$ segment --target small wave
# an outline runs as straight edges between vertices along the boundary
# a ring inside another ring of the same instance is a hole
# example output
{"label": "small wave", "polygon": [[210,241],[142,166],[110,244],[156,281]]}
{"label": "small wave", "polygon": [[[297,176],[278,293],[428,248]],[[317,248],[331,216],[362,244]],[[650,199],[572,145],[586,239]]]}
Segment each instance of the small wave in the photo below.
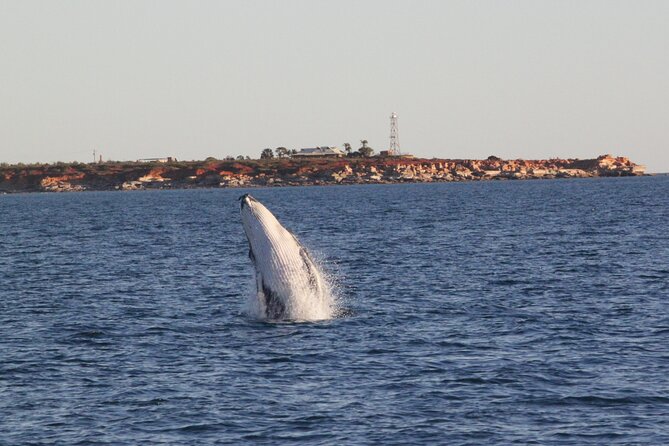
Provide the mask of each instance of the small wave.
{"label": "small wave", "polygon": [[617,397],[607,397],[592,395],[586,395],[582,396],[570,396],[558,398],[542,398],[526,402],[532,404],[555,406],[568,406],[577,405],[596,406],[600,407],[605,406],[620,406],[631,405],[654,404],[669,404],[669,397],[657,396],[639,396]]}
{"label": "small wave", "polygon": [[84,330],[72,334],[64,338],[64,342],[67,344],[82,344],[99,345],[97,346],[111,344],[112,342],[109,338],[109,334],[99,330]]}
{"label": "small wave", "polygon": [[140,401],[138,401],[134,404],[139,407],[143,407],[158,406],[167,403],[168,400],[163,398],[153,398],[155,399]]}
{"label": "small wave", "polygon": [[104,337],[105,333],[99,330],[89,330],[87,331],[82,331],[74,334],[69,337],[72,338],[88,338],[92,339]]}
{"label": "small wave", "polygon": [[669,397],[655,396],[641,396],[619,397],[584,396],[578,397],[566,397],[561,399],[567,404],[574,403],[602,406],[617,405],[655,404],[669,404]]}
{"label": "small wave", "polygon": [[393,354],[398,353],[397,350],[386,349],[378,348],[374,348],[366,351],[365,354],[374,355],[389,354]]}
{"label": "small wave", "polygon": [[219,424],[194,424],[180,427],[173,429],[174,431],[188,433],[197,433],[210,431],[219,429]]}

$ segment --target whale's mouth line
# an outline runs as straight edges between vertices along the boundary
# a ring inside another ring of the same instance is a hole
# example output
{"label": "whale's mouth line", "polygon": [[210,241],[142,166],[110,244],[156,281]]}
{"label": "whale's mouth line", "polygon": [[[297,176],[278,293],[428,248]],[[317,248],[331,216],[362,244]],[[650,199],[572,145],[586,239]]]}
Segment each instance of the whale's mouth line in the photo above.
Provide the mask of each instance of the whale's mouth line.
{"label": "whale's mouth line", "polygon": [[240,206],[242,209],[246,206],[250,204],[251,202],[255,202],[258,203],[258,199],[257,201],[253,196],[247,193],[238,197],[238,201],[240,201]]}
{"label": "whale's mouth line", "polygon": [[248,193],[240,196],[238,199],[240,202],[240,211],[244,212],[244,211],[248,212],[252,215],[254,219],[258,220],[259,216],[258,213],[257,206],[253,206],[252,204],[260,204],[260,202],[253,197]]}

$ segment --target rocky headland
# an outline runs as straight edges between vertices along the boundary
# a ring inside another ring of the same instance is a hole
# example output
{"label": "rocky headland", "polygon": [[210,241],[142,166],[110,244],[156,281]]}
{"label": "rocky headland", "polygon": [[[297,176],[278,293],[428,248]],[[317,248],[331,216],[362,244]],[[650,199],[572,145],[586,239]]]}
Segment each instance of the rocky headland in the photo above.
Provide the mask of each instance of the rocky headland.
{"label": "rocky headland", "polygon": [[385,183],[541,179],[628,176],[645,175],[645,169],[627,158],[603,155],[595,159],[503,160],[494,156],[481,160],[425,159],[395,157],[294,159],[288,158],[261,160],[216,160],[158,163],[120,162],[92,163],[67,163],[0,166],[0,193],[89,191],[229,187],[250,187]]}

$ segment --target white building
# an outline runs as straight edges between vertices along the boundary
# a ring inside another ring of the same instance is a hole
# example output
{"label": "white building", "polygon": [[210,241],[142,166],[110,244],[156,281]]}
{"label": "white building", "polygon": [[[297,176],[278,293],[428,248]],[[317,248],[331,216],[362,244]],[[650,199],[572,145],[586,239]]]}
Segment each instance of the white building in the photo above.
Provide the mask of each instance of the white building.
{"label": "white building", "polygon": [[324,147],[306,148],[301,149],[297,154],[292,155],[292,157],[343,157],[347,154],[340,149],[336,147],[330,147],[322,146]]}
{"label": "white building", "polygon": [[175,162],[178,160],[174,157],[167,157],[163,158],[150,158],[138,159],[137,162],[140,163],[151,163],[155,162],[162,163],[168,163]]}

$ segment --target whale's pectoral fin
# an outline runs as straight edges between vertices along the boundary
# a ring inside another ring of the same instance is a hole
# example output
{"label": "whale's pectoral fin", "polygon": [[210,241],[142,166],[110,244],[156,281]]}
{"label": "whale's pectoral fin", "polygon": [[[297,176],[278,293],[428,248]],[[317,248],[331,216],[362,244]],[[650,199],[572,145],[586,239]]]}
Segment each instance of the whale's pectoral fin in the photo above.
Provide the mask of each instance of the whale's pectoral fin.
{"label": "whale's pectoral fin", "polygon": [[256,271],[256,281],[257,291],[258,293],[262,293],[263,291],[263,286],[262,277],[260,273]]}
{"label": "whale's pectoral fin", "polygon": [[313,260],[307,250],[300,246],[300,255],[303,260],[307,270],[309,276],[309,280],[310,284],[314,290],[318,292],[320,290],[321,286],[320,282],[318,278],[318,274],[314,271],[315,269],[315,264]]}
{"label": "whale's pectoral fin", "polygon": [[258,296],[264,306],[267,319],[280,319],[285,315],[286,309],[285,305],[281,299],[279,298],[277,294],[264,284],[262,276],[260,272],[256,271],[256,283]]}
{"label": "whale's pectoral fin", "polygon": [[266,314],[267,318],[272,319],[280,319],[285,315],[286,309],[284,302],[269,288],[264,285],[264,282],[262,285],[262,290],[259,292],[263,295],[265,304]]}
{"label": "whale's pectoral fin", "polygon": [[309,254],[303,247],[300,247],[300,256],[305,264],[306,267],[310,275],[312,275],[312,271],[313,269],[314,263]]}

